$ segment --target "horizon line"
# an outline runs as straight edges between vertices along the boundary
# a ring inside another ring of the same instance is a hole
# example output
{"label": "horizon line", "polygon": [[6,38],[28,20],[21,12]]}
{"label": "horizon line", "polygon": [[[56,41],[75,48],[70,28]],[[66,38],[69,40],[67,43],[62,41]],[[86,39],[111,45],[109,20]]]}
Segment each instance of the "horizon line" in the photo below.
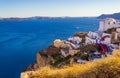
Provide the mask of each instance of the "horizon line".
{"label": "horizon line", "polygon": [[111,14],[120,13],[120,12],[115,12],[111,13],[102,13],[98,15],[85,15],[81,16],[81,15],[76,16],[78,15],[74,16],[68,16],[66,15],[62,16],[64,15],[59,16],[61,15],[57,16],[53,16],[51,15],[52,16],[48,15],[37,15],[25,16],[0,16],[0,18],[26,18],[39,17],[52,17],[50,18],[54,17],[52,18],[56,17],[54,18],[61,17],[97,17],[103,14]]}
{"label": "horizon line", "polygon": [[29,18],[40,17],[44,17],[57,18],[61,18],[59,17],[64,18],[77,17],[98,17],[96,16],[21,16],[23,17],[19,16],[15,16],[5,17],[1,17],[0,15],[0,18]]}

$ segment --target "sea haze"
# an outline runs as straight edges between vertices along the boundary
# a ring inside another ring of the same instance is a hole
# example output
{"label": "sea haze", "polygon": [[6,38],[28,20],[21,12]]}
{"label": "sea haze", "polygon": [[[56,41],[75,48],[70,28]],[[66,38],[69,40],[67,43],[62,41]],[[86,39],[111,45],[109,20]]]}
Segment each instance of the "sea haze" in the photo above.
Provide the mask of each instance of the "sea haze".
{"label": "sea haze", "polygon": [[40,50],[47,48],[55,39],[66,39],[71,36],[76,32],[83,32],[94,31],[98,29],[100,20],[95,18],[55,18],[51,19],[48,18],[44,19],[37,19],[19,20],[1,20],[0,23],[0,63],[0,70],[1,70],[0,74],[0,78],[18,78],[20,77],[20,73],[30,64],[35,62],[36,58],[36,53]]}

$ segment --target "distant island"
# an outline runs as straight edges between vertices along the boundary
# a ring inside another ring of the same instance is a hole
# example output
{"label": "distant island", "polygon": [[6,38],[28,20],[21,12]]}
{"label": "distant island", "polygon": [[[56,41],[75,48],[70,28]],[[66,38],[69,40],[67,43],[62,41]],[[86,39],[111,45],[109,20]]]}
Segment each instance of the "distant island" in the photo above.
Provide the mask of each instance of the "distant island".
{"label": "distant island", "polygon": [[0,20],[37,20],[41,19],[39,20],[43,19],[41,20],[50,19],[58,19],[71,18],[97,18],[95,17],[74,17],[66,16],[56,17],[44,16],[34,16],[32,17],[12,17],[4,18],[0,18]]}
{"label": "distant island", "polygon": [[[55,19],[58,18],[58,19],[62,18],[60,19],[65,18],[92,18],[90,17],[74,17],[66,16],[56,17],[42,16],[35,16],[31,17],[22,17],[24,18],[18,17],[14,17],[4,18],[0,18],[0,20],[30,20],[43,19],[43,20],[46,19]],[[101,14],[100,16],[92,17],[93,18],[102,19],[109,18],[120,19],[120,12],[116,13],[110,14]]]}
{"label": "distant island", "polygon": [[111,18],[120,19],[120,11],[119,13],[107,14],[103,14],[97,17],[99,19]]}
{"label": "distant island", "polygon": [[[56,17],[42,16],[35,16],[31,17],[22,17],[24,18],[18,17],[14,17],[4,18],[0,18],[0,20],[30,20],[43,19],[43,20],[46,19],[55,19],[58,18],[58,19],[62,18],[60,19],[65,18],[92,18],[90,17],[74,17],[66,16]],[[92,17],[93,18],[102,19],[109,18],[120,19],[120,12],[116,13],[110,14],[101,14],[100,16]]]}
{"label": "distant island", "polygon": [[20,17],[22,18],[18,17],[14,17],[4,18],[0,18],[0,20],[29,20],[42,19],[48,19],[61,18],[68,18],[66,17],[49,17],[45,16],[47,17],[39,16],[36,16],[32,17]]}
{"label": "distant island", "polygon": [[55,17],[43,16],[34,16],[32,17],[12,17],[4,18],[0,18],[0,20],[36,20],[43,19],[41,20],[48,19],[57,19],[70,18],[89,18],[87,17],[71,17],[67,16]]}

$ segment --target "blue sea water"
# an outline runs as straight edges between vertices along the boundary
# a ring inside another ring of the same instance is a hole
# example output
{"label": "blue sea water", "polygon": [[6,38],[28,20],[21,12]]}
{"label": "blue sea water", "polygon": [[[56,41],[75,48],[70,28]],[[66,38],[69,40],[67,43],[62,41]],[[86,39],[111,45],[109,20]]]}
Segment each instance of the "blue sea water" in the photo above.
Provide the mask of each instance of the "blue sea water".
{"label": "blue sea water", "polygon": [[94,31],[98,29],[100,20],[95,18],[55,18],[53,19],[40,19],[22,20],[1,20],[0,23],[0,78],[18,78],[20,77],[20,73],[30,64],[36,62],[36,53],[40,50],[47,48],[55,39],[66,39],[71,36],[76,32],[83,32]]}

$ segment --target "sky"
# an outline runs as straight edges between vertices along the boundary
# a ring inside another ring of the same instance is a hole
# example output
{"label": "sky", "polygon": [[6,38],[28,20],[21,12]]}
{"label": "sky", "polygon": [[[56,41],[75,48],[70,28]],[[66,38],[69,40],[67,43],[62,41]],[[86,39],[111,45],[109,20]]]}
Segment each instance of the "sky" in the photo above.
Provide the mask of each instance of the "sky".
{"label": "sky", "polygon": [[48,16],[53,17],[68,16],[75,17],[92,16],[98,16],[102,14],[109,14],[113,13],[120,12],[120,0],[0,0],[0,17],[24,17],[41,16]]}

